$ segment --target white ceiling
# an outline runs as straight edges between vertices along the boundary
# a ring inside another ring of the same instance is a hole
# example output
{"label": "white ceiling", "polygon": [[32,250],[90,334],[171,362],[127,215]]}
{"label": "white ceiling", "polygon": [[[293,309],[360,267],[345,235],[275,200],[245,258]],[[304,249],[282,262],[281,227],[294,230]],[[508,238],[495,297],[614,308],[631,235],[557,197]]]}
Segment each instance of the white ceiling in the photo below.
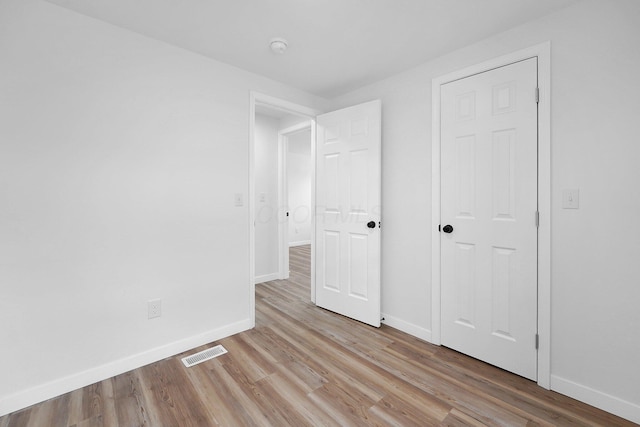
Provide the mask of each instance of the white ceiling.
{"label": "white ceiling", "polygon": [[[326,98],[330,98],[389,76],[479,40],[567,6],[580,0],[89,0],[47,0],[81,13],[279,81]],[[268,49],[269,39],[280,36],[288,39],[289,49],[283,56],[275,55]]]}

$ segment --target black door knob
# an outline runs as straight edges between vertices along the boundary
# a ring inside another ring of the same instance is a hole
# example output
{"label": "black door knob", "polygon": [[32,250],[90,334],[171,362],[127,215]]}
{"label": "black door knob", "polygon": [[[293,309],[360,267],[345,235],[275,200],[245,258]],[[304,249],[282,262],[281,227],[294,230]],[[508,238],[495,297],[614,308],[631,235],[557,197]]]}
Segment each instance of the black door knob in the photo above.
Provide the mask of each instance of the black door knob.
{"label": "black door knob", "polygon": [[445,225],[442,230],[445,233],[452,233],[453,231],[453,227],[450,225]]}
{"label": "black door knob", "polygon": [[370,221],[367,223],[367,227],[372,229],[375,228],[375,223],[374,221]]}

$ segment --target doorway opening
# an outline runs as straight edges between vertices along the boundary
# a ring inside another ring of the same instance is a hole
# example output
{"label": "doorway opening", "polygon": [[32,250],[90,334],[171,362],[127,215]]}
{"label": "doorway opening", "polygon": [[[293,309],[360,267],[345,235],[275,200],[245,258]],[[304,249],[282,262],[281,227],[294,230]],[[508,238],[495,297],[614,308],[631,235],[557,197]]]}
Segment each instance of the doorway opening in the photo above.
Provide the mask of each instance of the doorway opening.
{"label": "doorway opening", "polygon": [[311,246],[311,233],[313,226],[313,211],[312,196],[313,168],[311,123],[308,119],[300,123],[280,130],[278,134],[278,181],[280,209],[282,220],[278,222],[279,272],[279,279],[289,279],[289,248],[306,245]]}
{"label": "doorway opening", "polygon": [[[255,285],[257,281],[269,281],[285,276],[288,272],[284,261],[280,261],[280,268],[272,267],[276,252],[284,258],[288,253],[288,240],[282,229],[279,247],[265,243],[267,224],[271,237],[279,225],[288,224],[289,207],[280,200],[270,206],[262,206],[273,199],[273,191],[263,190],[266,180],[273,184],[273,168],[265,167],[259,156],[270,155],[272,160],[275,149],[261,151],[261,121],[268,121],[268,115],[287,114],[308,123],[283,126],[289,120],[278,116],[278,125],[282,130],[282,142],[305,128],[310,128],[311,140],[311,187],[310,206],[312,211],[310,229],[310,300],[321,307],[377,327],[380,323],[380,293],[381,161],[381,101],[376,100],[322,114],[309,108],[251,91],[250,108],[249,180],[249,225],[250,305],[251,327],[255,326]],[[266,255],[273,272],[264,272],[262,255]],[[284,198],[284,179],[280,179],[280,195]],[[284,142],[279,154],[284,152]],[[316,141],[316,126],[319,142]]]}
{"label": "doorway opening", "polygon": [[[255,283],[287,278],[289,274],[289,243],[308,243],[311,248],[311,271],[313,271],[313,256],[314,228],[312,207],[314,203],[314,165],[315,117],[319,112],[310,108],[261,94],[252,92],[250,96],[250,117],[249,176],[250,254],[251,324],[255,327]],[[306,156],[307,163],[305,176],[308,182],[293,181],[288,179],[287,166],[295,167],[293,174],[294,180],[305,171],[304,160]],[[290,183],[298,190],[293,196],[295,206],[291,206],[289,191]],[[311,301],[315,302],[314,280],[311,274]],[[297,199],[304,199],[308,205],[302,207],[297,205]],[[289,147],[296,151],[289,155]]]}

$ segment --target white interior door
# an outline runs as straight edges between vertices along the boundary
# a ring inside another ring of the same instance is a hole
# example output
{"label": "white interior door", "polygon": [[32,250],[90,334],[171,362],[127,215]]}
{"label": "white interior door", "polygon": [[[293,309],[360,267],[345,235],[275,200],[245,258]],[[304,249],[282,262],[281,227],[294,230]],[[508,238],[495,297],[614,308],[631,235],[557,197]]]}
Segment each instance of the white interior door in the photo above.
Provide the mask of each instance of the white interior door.
{"label": "white interior door", "polygon": [[441,343],[446,346],[533,380],[537,378],[537,99],[537,58],[532,58],[443,85],[441,89],[441,222]]}
{"label": "white interior door", "polygon": [[316,245],[315,255],[316,305],[374,326],[380,326],[380,243],[381,183],[381,104],[379,100],[328,113],[317,117],[316,168]]}

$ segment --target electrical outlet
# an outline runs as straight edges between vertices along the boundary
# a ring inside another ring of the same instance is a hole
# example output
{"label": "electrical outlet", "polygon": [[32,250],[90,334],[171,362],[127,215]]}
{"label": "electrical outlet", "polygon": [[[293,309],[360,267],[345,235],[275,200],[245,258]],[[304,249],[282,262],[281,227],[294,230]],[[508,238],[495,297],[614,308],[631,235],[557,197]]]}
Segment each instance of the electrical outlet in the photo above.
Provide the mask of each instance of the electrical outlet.
{"label": "electrical outlet", "polygon": [[161,317],[161,299],[156,299],[152,300],[148,300],[148,318],[150,319],[154,318]]}

